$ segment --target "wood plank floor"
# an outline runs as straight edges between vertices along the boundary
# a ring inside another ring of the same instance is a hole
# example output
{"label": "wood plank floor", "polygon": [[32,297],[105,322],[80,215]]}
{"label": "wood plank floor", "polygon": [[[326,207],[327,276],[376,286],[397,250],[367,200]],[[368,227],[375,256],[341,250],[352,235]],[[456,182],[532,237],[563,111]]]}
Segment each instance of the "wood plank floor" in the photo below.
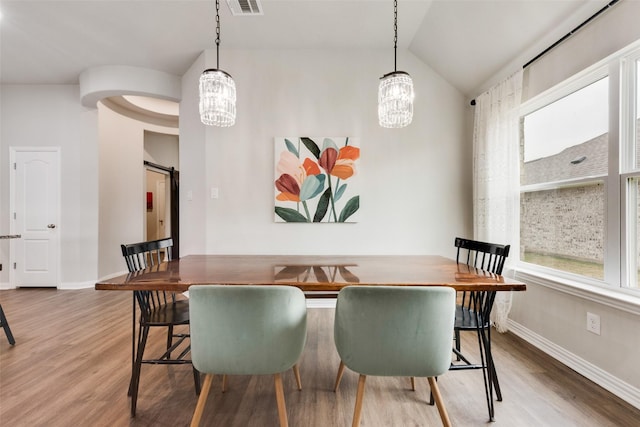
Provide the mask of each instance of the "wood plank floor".
{"label": "wood plank floor", "polygon": [[[130,419],[127,392],[130,369],[131,295],[126,292],[86,290],[19,289],[0,292],[0,299],[17,342],[12,348],[0,334],[0,426],[188,426],[196,403],[190,366],[143,366],[137,416]],[[505,401],[496,403],[496,421],[489,424],[480,371],[450,372],[439,378],[439,384],[453,424],[459,426],[627,426],[640,426],[640,410],[636,409],[512,335],[495,333],[494,352]],[[333,393],[332,388],[339,360],[332,339],[333,309],[310,309],[308,317],[308,340],[300,363],[303,391],[297,391],[292,372],[284,375],[285,396],[290,426],[311,427],[346,426],[351,424],[358,375],[346,370],[339,392]],[[203,425],[230,426],[277,426],[278,418],[272,376],[229,377],[227,393],[220,392],[220,377],[216,378],[204,414]],[[370,378],[367,382],[361,426],[441,426],[436,407],[428,405],[429,389],[426,379],[419,380],[416,392],[410,391],[407,378]],[[463,340],[463,348],[475,348],[474,336]],[[163,338],[157,335],[152,341],[162,346]]]}

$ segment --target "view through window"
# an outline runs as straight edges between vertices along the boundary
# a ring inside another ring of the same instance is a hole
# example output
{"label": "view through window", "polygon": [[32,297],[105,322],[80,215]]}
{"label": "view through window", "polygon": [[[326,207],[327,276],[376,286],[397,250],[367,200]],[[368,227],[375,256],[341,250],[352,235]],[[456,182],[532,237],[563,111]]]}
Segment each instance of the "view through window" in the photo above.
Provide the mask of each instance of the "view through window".
{"label": "view through window", "polygon": [[640,40],[608,58],[521,105],[520,176],[520,259],[532,270],[538,270],[552,277],[567,279],[568,283],[600,285],[640,293]]}
{"label": "view through window", "polygon": [[526,262],[600,280],[604,279],[605,215],[606,198],[604,180],[608,172],[608,160],[609,78],[605,77],[591,83],[568,95],[524,116],[522,120],[521,165],[521,216],[520,221],[521,259]]}

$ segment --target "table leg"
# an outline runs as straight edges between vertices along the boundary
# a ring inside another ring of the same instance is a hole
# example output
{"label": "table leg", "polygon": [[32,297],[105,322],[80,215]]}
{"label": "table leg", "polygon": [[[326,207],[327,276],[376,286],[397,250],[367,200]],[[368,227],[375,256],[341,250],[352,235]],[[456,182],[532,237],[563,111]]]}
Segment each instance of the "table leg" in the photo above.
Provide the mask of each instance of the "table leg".
{"label": "table leg", "polygon": [[133,383],[134,373],[136,354],[136,299],[135,292],[132,292],[132,345],[131,368],[131,373],[130,382],[128,390],[128,396],[131,396]]}
{"label": "table leg", "polygon": [[[484,321],[490,322],[490,314],[492,309],[496,294],[495,292],[488,292],[481,298],[480,305],[482,316],[482,321],[477,321],[479,339],[481,354],[481,363],[487,367],[483,371],[485,384],[486,396],[490,421],[494,421],[494,417],[495,413],[493,400],[494,396],[494,384],[496,387],[496,391],[499,392],[499,387],[497,384],[497,376],[495,372],[495,368],[491,351],[491,326],[484,328]],[[501,401],[501,392],[500,399]]]}

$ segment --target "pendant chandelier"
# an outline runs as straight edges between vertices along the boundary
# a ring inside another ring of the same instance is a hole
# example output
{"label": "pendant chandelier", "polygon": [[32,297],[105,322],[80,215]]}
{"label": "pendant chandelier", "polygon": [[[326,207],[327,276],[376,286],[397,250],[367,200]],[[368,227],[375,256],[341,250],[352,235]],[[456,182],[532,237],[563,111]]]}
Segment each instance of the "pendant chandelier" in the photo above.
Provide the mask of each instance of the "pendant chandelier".
{"label": "pendant chandelier", "polygon": [[413,116],[413,103],[414,95],[412,79],[408,73],[401,71],[397,71],[397,0],[394,0],[394,71],[385,75],[380,78],[378,97],[378,116],[380,126],[387,128],[401,128],[410,124]]}
{"label": "pendant chandelier", "polygon": [[229,74],[219,68],[220,23],[219,10],[219,0],[216,0],[216,69],[206,69],[199,78],[199,92],[200,96],[199,107],[200,117],[203,124],[224,127],[234,126],[236,117],[236,89],[234,80]]}

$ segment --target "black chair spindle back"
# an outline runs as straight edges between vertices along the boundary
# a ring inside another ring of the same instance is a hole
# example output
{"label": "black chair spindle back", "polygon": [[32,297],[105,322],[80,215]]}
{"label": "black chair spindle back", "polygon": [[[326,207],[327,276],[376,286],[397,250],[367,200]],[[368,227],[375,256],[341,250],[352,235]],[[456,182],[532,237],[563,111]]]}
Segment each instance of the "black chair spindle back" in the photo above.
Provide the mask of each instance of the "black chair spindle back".
{"label": "black chair spindle back", "polygon": [[[143,270],[147,268],[159,265],[164,261],[170,261],[172,258],[172,252],[173,240],[170,238],[156,240],[125,245],[121,245],[121,249],[127,265],[129,272],[133,272]],[[172,292],[168,297],[166,292],[162,291],[135,291],[134,294],[141,310],[143,316],[148,316],[151,311],[170,302],[175,304],[175,296]]]}

